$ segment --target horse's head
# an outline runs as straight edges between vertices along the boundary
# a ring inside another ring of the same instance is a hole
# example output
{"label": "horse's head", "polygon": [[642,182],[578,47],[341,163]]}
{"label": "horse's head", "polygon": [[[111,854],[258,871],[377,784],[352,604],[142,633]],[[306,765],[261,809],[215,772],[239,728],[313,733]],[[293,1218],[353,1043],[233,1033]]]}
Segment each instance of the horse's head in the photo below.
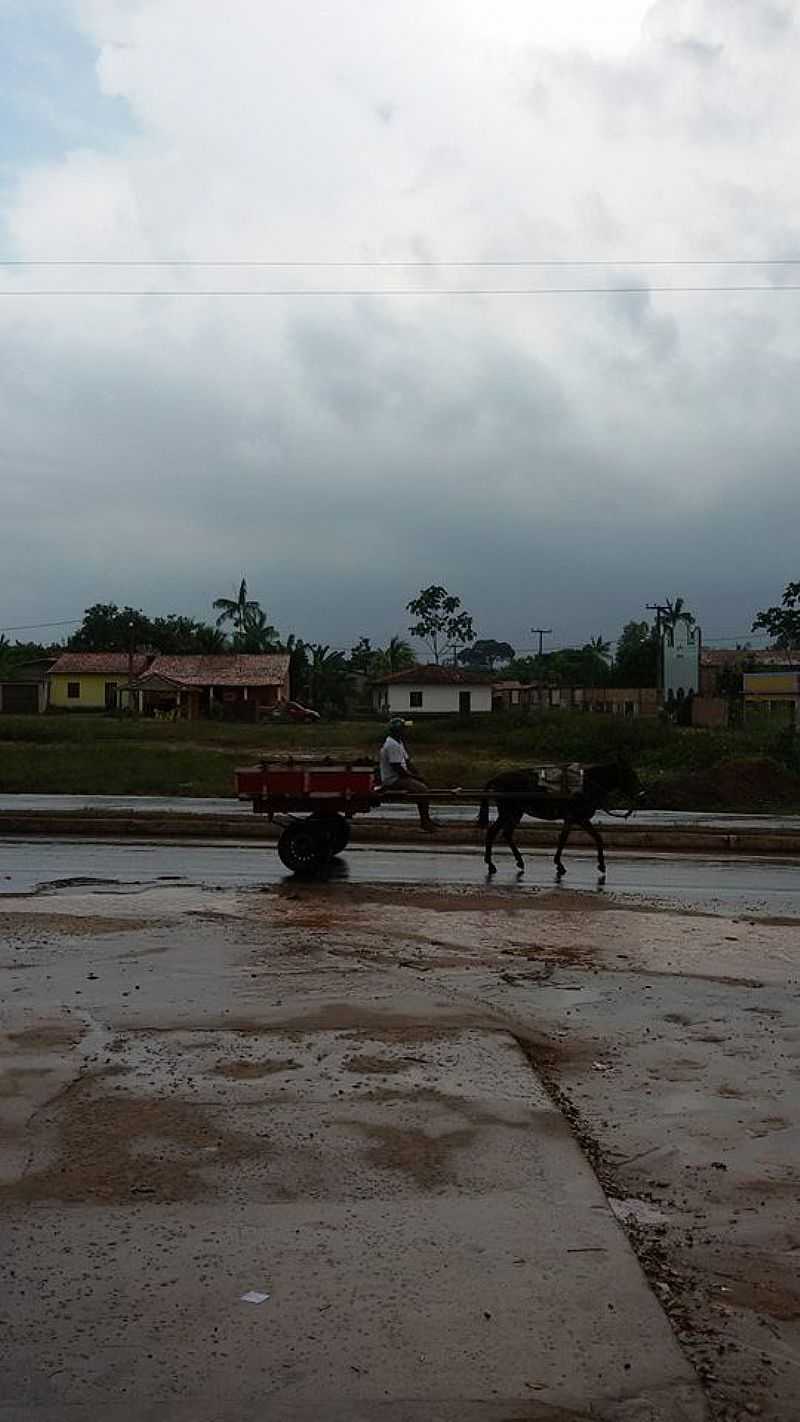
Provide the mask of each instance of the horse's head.
{"label": "horse's head", "polygon": [[605,763],[586,767],[584,773],[584,791],[597,800],[599,805],[605,805],[605,799],[617,793],[623,796],[633,808],[643,799],[644,791],[632,763],[623,755],[618,755],[611,761]]}

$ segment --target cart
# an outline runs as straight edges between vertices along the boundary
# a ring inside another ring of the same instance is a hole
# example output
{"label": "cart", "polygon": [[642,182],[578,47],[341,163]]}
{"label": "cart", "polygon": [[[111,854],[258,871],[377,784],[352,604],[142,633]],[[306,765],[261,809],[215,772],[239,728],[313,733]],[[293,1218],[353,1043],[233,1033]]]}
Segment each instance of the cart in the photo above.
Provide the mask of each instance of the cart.
{"label": "cart", "polygon": [[291,757],[263,760],[258,766],[236,769],[235,774],[237,795],[240,800],[251,800],[254,813],[267,815],[270,821],[276,820],[284,826],[277,845],[279,856],[287,868],[297,873],[314,873],[347,847],[350,837],[350,821],[354,814],[367,812],[381,802],[374,765],[371,761],[334,760],[329,758]]}
{"label": "cart", "polygon": [[[254,813],[264,815],[283,826],[277,846],[279,856],[287,868],[298,874],[315,874],[348,846],[353,815],[369,812],[387,803],[409,803],[409,794],[381,790],[374,761],[363,758],[289,756],[262,760],[258,765],[235,770],[237,798],[251,802]],[[581,786],[582,769],[579,765],[537,765],[542,789],[555,793],[572,793]],[[428,798],[438,804],[479,802],[485,795],[484,789],[430,789]],[[515,795],[491,796],[495,799],[529,798]]]}

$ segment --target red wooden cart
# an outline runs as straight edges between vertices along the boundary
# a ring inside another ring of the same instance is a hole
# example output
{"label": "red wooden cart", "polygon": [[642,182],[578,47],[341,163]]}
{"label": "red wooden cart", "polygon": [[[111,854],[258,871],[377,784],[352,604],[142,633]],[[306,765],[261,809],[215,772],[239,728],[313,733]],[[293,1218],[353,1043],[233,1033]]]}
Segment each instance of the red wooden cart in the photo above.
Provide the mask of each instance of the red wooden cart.
{"label": "red wooden cart", "polygon": [[[277,847],[281,860],[292,872],[313,874],[346,848],[350,838],[350,821],[355,814],[366,813],[386,803],[408,801],[414,798],[400,793],[381,792],[374,763],[366,759],[336,759],[332,757],[292,756],[262,760],[258,765],[235,770],[237,798],[251,801],[255,813],[264,814],[284,825]],[[577,766],[549,765],[538,767],[543,788],[563,793],[578,787],[582,771]],[[439,803],[477,803],[484,793],[481,789],[433,790],[428,797]],[[510,794],[499,797],[494,794],[493,799],[524,799],[528,796]]]}
{"label": "red wooden cart", "polygon": [[[317,870],[347,846],[350,838],[350,820],[354,814],[367,812],[381,803],[374,764],[365,760],[335,760],[331,758],[288,757],[262,761],[258,766],[235,770],[237,798],[252,801],[254,812],[266,814],[271,819],[289,817],[276,846],[281,860],[292,872],[309,873]],[[302,819],[290,818],[295,815],[304,815]]]}

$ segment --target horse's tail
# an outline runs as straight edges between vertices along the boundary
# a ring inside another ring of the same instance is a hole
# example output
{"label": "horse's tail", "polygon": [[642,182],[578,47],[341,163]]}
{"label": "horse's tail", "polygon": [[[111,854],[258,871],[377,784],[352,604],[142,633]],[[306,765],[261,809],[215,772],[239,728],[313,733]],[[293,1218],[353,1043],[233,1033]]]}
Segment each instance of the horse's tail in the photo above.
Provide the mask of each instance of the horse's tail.
{"label": "horse's tail", "polygon": [[490,798],[487,792],[491,791],[495,785],[495,781],[491,779],[484,785],[484,795],[479,804],[478,814],[476,822],[477,826],[482,829],[486,829],[489,824]]}

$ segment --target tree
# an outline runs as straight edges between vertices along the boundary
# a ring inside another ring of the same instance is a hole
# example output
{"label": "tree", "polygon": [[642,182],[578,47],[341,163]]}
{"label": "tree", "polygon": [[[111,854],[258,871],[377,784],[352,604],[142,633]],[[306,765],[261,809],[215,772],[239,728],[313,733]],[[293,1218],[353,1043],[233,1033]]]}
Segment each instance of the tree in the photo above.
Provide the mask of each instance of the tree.
{"label": "tree", "polygon": [[352,648],[349,657],[349,665],[350,671],[357,675],[370,676],[374,674],[376,661],[380,654],[378,650],[372,647],[370,638],[362,636]]}
{"label": "tree", "polygon": [[597,658],[607,664],[611,661],[611,643],[605,640],[600,636],[596,636],[589,639],[589,641],[583,648],[584,651],[593,653]]}
{"label": "tree", "polygon": [[177,614],[169,614],[148,620],[148,629],[145,641],[160,652],[170,655],[190,654],[198,651],[198,636],[201,626],[195,619]]}
{"label": "tree", "polygon": [[373,675],[390,675],[408,669],[416,664],[417,658],[409,643],[399,636],[393,636],[387,646],[377,652]]}
{"label": "tree", "polygon": [[472,646],[461,651],[458,655],[458,659],[463,665],[475,668],[482,668],[493,672],[496,662],[507,663],[513,660],[515,656],[514,648],[508,643],[490,639],[481,639],[474,642]]}
{"label": "tree", "polygon": [[441,656],[475,640],[475,635],[472,618],[462,607],[460,598],[448,594],[444,586],[432,585],[420,592],[418,596],[407,604],[407,610],[416,620],[409,628],[410,634],[428,643],[437,666]]}
{"label": "tree", "polygon": [[221,597],[214,600],[212,606],[219,613],[216,624],[219,628],[226,622],[232,622],[236,633],[244,634],[247,616],[261,610],[258,601],[248,599],[246,579],[242,577],[236,599]]}
{"label": "tree", "polygon": [[303,702],[310,699],[311,695],[310,674],[310,665],[306,643],[291,633],[287,638],[283,650],[289,654],[290,661],[289,665],[290,695],[292,700]]}
{"label": "tree", "polygon": [[617,652],[612,674],[612,684],[617,686],[646,687],[656,687],[659,651],[657,631],[645,621],[630,621],[623,629],[617,644]]}
{"label": "tree", "polygon": [[327,645],[317,644],[309,644],[308,650],[312,653],[309,671],[310,697],[313,708],[321,712],[343,714],[347,705],[348,675],[348,665],[343,654],[333,650]]}
{"label": "tree", "polygon": [[772,637],[780,649],[790,649],[800,646],[800,582],[791,582],[785,588],[780,606],[773,606],[758,613],[752,625],[752,631],[764,630]]}
{"label": "tree", "polygon": [[84,611],[81,627],[68,640],[68,649],[72,651],[127,651],[132,647],[153,645],[151,620],[141,611],[127,606],[121,609],[115,604],[94,604]]}
{"label": "tree", "polygon": [[172,655],[223,652],[227,646],[224,634],[218,627],[211,627],[190,617],[173,613],[150,618],[142,610],[129,607],[120,608],[113,604],[94,604],[86,610],[80,628],[68,640],[68,650],[85,651],[128,651],[132,648]]}
{"label": "tree", "polygon": [[235,650],[243,653],[252,654],[277,652],[280,648],[280,637],[276,628],[268,623],[266,615],[258,604],[249,604],[242,620],[233,637],[233,646]]}
{"label": "tree", "polygon": [[209,655],[224,653],[228,644],[225,635],[220,628],[198,623],[196,627],[194,641],[194,650],[199,653]]}
{"label": "tree", "polygon": [[696,620],[693,614],[683,610],[685,605],[683,597],[677,597],[673,600],[665,599],[665,609],[662,615],[663,625],[674,627],[680,619],[693,626]]}

